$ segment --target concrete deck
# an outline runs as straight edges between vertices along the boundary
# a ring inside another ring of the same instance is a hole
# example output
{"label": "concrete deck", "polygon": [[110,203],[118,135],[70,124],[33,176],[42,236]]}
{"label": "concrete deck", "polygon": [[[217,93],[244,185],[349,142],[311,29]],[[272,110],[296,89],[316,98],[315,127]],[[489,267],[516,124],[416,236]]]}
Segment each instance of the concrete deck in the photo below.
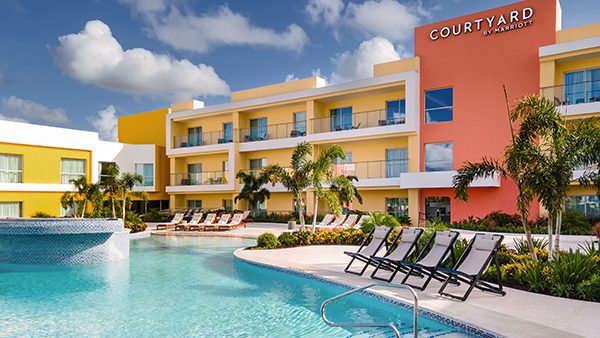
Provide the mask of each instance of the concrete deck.
{"label": "concrete deck", "polygon": [[[507,295],[502,297],[474,290],[467,302],[462,302],[440,297],[437,293],[440,283],[433,281],[425,292],[418,292],[420,306],[427,309],[506,337],[599,337],[600,333],[600,303],[586,302],[548,296],[507,288]],[[373,268],[369,268],[363,277],[347,274],[342,271],[349,260],[342,252],[346,250],[357,251],[357,246],[310,246],[275,250],[247,250],[241,249],[235,252],[236,257],[244,260],[312,274],[335,281],[358,287],[374,281],[369,276]],[[374,290],[385,295],[409,302],[411,298],[399,290],[382,288]],[[464,290],[462,286],[457,288],[450,287],[449,291],[460,291]],[[399,282],[404,275],[398,274],[394,281]]]}

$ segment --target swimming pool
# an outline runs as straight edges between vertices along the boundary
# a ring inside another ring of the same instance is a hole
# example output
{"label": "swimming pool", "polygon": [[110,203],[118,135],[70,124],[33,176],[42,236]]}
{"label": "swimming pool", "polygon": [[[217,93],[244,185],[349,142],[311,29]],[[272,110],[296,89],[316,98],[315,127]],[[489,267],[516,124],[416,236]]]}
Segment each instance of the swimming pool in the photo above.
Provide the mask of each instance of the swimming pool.
{"label": "swimming pool", "polygon": [[[233,257],[232,252],[242,246],[253,244],[254,240],[202,237],[177,237],[136,240],[131,243],[130,261],[102,265],[26,267],[5,265],[0,267],[0,336],[131,336],[274,337],[344,337],[359,333],[367,329],[350,330],[325,326],[320,317],[319,306],[327,298],[343,292],[341,288],[315,280],[238,261]],[[378,321],[401,323],[401,330],[411,333],[412,312],[360,295],[355,295],[331,305],[327,314],[335,320]],[[419,326],[424,336],[465,337],[466,333],[427,318],[420,318]]]}

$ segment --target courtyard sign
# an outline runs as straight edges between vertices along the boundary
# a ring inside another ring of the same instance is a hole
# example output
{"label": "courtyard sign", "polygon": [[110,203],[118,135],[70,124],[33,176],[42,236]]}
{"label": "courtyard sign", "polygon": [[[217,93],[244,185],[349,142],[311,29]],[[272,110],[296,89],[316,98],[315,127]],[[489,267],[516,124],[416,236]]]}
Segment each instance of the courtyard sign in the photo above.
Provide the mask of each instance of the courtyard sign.
{"label": "courtyard sign", "polygon": [[534,14],[533,8],[529,7],[524,7],[521,11],[515,10],[510,12],[510,14],[506,16],[503,14],[498,16],[494,15],[466,22],[431,30],[429,36],[431,40],[435,41],[441,38],[444,39],[452,35],[457,36],[463,34],[471,33],[475,31],[480,32],[485,36],[523,28],[531,26],[533,22],[532,18]]}

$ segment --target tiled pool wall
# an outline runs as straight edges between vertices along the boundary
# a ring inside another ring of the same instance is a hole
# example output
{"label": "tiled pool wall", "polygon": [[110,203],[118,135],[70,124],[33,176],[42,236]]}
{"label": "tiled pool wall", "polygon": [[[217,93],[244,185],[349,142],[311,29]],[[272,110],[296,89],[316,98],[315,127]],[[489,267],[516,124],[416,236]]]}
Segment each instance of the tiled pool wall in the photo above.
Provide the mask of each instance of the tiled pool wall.
{"label": "tiled pool wall", "polygon": [[24,264],[29,265],[46,264],[62,264],[66,265],[81,264],[98,264],[129,259],[129,230],[124,228],[122,220],[112,219],[5,219],[0,221],[0,264]]}
{"label": "tiled pool wall", "polygon": [[[446,325],[463,331],[475,337],[492,338],[498,338],[499,336],[486,330],[461,321],[450,318],[433,311],[428,310],[423,308],[419,308],[419,316],[429,318]],[[284,268],[271,265],[250,260],[240,257],[234,253],[236,259],[247,264],[253,265],[281,272],[293,274],[312,279],[348,290],[356,288],[351,285],[337,281],[334,281],[320,276],[304,272],[289,268]],[[386,303],[394,305],[412,312],[414,307],[412,305],[391,297],[385,296],[369,290],[363,290],[360,293]],[[237,250],[244,250],[244,248]]]}

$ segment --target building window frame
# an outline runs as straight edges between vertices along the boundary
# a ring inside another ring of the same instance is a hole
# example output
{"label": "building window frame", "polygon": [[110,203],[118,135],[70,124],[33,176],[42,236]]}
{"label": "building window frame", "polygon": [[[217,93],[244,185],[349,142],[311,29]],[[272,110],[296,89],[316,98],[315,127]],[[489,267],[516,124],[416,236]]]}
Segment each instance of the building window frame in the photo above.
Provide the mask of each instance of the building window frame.
{"label": "building window frame", "polygon": [[453,122],[453,87],[448,87],[426,90],[424,95],[425,99],[425,123],[428,124],[449,122]]}
{"label": "building window frame", "polygon": [[[454,154],[453,149],[453,142],[449,141],[441,142],[426,143],[424,146],[425,154],[425,158],[424,162],[425,166],[425,172],[448,171],[452,171],[453,169]],[[446,158],[440,159],[436,159],[440,156],[437,154],[450,154],[450,156]]]}
{"label": "building window frame", "polygon": [[570,209],[584,214],[588,216],[600,216],[600,198],[595,195],[570,195],[565,202],[565,209]]}
{"label": "building window frame", "polygon": [[336,131],[349,130],[353,128],[353,106],[348,106],[346,107],[342,107],[338,108],[330,109],[330,131]]}
{"label": "building window frame", "polygon": [[[6,218],[23,217],[23,202],[21,201],[0,201],[0,218]],[[19,209],[17,213],[14,213],[15,209]]]}
{"label": "building window frame", "polygon": [[385,200],[386,212],[391,215],[397,218],[405,216],[408,216],[408,197],[386,197]]}
{"label": "building window frame", "polygon": [[23,155],[19,154],[14,154],[2,153],[0,156],[0,183],[23,183]]}
{"label": "building window frame", "polygon": [[293,115],[293,129],[291,133],[292,138],[293,137],[306,136],[307,128],[306,113],[307,112],[304,111],[300,112],[294,112]]}
{"label": "building window frame", "polygon": [[405,123],[406,117],[406,99],[398,99],[394,100],[386,100],[386,125],[392,125],[401,124]]}
{"label": "building window frame", "polygon": [[200,199],[190,199],[185,201],[188,209],[202,209],[202,200]]}
{"label": "building window frame", "polygon": [[154,163],[135,163],[134,165],[135,169],[135,173],[140,175],[141,177],[142,175],[142,183],[136,183],[137,186],[151,187],[154,186]]}
{"label": "building window frame", "polygon": [[197,126],[199,127],[192,127],[188,128],[188,132],[187,139],[188,137],[188,142],[187,147],[199,146],[203,145],[202,126]]}
{"label": "building window frame", "polygon": [[[71,184],[71,180],[80,178],[81,177],[87,177],[87,160],[79,158],[61,158],[61,184]],[[68,172],[64,170],[68,169],[65,167],[74,166],[76,162],[79,167],[82,162],[83,164],[83,172]],[[72,164],[65,165],[70,162]]]}

